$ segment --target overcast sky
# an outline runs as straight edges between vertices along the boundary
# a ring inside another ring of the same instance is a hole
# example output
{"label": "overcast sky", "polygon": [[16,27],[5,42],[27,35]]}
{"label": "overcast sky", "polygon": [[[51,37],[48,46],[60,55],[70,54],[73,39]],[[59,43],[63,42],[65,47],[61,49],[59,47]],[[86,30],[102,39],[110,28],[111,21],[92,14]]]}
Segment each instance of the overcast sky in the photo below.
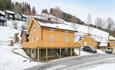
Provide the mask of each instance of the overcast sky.
{"label": "overcast sky", "polygon": [[47,7],[47,9],[57,7],[55,6],[59,6],[61,10],[62,10],[64,11],[72,14],[84,21],[85,21],[86,23],[88,14],[91,14],[92,20],[93,21],[98,17],[102,17],[103,19],[107,19],[105,18],[110,17],[115,20],[115,0],[11,0],[15,2],[17,1],[18,2],[27,2],[33,6],[35,6],[38,13],[40,13],[42,9],[46,9]]}

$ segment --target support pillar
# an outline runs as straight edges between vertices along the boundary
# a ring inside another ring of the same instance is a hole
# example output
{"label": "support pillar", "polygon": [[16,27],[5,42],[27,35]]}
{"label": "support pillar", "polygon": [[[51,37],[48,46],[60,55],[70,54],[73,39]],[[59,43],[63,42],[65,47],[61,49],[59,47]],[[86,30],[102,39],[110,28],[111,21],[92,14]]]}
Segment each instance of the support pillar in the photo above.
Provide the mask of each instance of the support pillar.
{"label": "support pillar", "polygon": [[46,47],[46,62],[48,59],[48,49]]}
{"label": "support pillar", "polygon": [[71,49],[71,53],[70,53],[72,57],[73,52],[71,47],[70,51]]}
{"label": "support pillar", "polygon": [[61,47],[60,49],[60,59],[61,57]]}
{"label": "support pillar", "polygon": [[31,59],[31,48],[29,48],[29,55]]}
{"label": "support pillar", "polygon": [[37,60],[39,61],[40,60],[39,49],[38,47],[37,52]]}
{"label": "support pillar", "polygon": [[79,49],[79,56],[80,54],[80,47]]}

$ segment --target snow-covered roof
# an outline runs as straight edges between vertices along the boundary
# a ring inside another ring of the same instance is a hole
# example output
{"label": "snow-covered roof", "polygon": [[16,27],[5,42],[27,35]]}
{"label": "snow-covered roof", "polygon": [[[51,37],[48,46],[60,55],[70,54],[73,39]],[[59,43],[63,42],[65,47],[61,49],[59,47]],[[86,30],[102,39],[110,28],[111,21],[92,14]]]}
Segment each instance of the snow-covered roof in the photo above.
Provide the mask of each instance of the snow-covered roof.
{"label": "snow-covered roof", "polygon": [[111,36],[110,35],[109,40],[115,40],[115,37]]}
{"label": "snow-covered roof", "polygon": [[4,14],[6,13],[0,10],[0,12],[2,15],[6,15]]}
{"label": "snow-covered roof", "polygon": [[23,17],[27,17],[27,15],[21,14]]}
{"label": "snow-covered roof", "polygon": [[8,13],[15,14],[16,12],[11,11],[7,10],[5,11]]}
{"label": "snow-covered roof", "polygon": [[42,16],[33,16],[34,18],[39,19],[47,20],[48,19]]}
{"label": "snow-covered roof", "polygon": [[106,47],[107,47],[108,43],[109,42],[101,42],[99,46]]}
{"label": "snow-covered roof", "polygon": [[38,21],[38,23],[42,26],[54,28],[63,29],[67,30],[76,31],[76,30],[68,25],[62,23],[56,24],[58,23],[43,23]]}

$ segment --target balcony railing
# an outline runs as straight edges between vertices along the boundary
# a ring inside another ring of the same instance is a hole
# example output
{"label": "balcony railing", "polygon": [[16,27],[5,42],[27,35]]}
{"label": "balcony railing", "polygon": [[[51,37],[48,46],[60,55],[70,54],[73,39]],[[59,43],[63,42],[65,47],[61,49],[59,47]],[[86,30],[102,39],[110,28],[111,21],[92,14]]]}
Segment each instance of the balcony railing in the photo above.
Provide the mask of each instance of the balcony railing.
{"label": "balcony railing", "polygon": [[53,42],[49,41],[38,41],[34,42],[23,42],[22,44],[23,48],[74,48],[75,47],[75,43],[73,42],[69,42],[57,41]]}

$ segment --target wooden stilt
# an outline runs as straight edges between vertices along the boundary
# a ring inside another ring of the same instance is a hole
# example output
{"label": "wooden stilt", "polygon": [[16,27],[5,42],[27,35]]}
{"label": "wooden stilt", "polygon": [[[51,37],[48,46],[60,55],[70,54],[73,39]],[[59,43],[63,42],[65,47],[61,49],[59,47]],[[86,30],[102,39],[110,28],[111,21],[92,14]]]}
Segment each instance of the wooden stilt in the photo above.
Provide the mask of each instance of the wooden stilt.
{"label": "wooden stilt", "polygon": [[38,47],[37,52],[37,60],[39,61],[40,60],[39,49]]}
{"label": "wooden stilt", "polygon": [[79,49],[79,56],[80,54],[80,47]]}
{"label": "wooden stilt", "polygon": [[60,49],[60,59],[61,57],[61,47]]}
{"label": "wooden stilt", "polygon": [[31,59],[31,47],[29,50],[30,57]]}
{"label": "wooden stilt", "polygon": [[71,53],[70,53],[72,57],[72,52],[73,54],[72,49],[71,47],[70,51],[71,49]]}
{"label": "wooden stilt", "polygon": [[48,59],[48,49],[46,47],[46,62]]}

